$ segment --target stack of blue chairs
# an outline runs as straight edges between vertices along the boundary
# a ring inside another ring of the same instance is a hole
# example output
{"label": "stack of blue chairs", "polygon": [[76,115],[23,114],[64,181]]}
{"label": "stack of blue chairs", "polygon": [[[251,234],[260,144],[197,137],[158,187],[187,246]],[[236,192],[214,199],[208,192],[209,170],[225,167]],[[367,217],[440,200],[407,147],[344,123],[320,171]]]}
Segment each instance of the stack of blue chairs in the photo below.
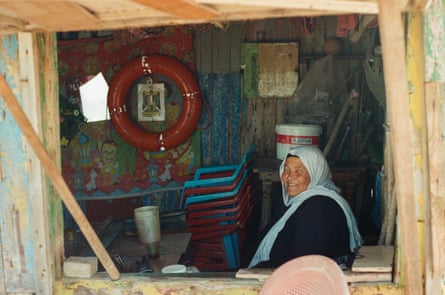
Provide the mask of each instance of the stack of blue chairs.
{"label": "stack of blue chairs", "polygon": [[250,148],[239,164],[203,167],[197,169],[194,179],[185,182],[181,202],[187,214],[187,229],[191,234],[191,250],[193,258],[193,264],[201,270],[206,271],[231,270],[239,268],[246,249],[246,243],[250,230],[258,226],[252,220],[256,212],[260,212],[261,186],[257,175],[253,172],[254,154],[254,147]]}

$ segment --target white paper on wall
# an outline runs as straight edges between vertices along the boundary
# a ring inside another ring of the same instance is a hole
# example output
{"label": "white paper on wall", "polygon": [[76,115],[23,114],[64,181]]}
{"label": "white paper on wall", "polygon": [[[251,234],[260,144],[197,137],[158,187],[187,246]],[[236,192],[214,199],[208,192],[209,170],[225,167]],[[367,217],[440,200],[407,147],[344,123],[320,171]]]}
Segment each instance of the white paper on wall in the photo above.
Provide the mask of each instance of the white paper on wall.
{"label": "white paper on wall", "polygon": [[87,82],[81,85],[79,89],[81,98],[82,112],[86,118],[88,122],[104,121],[109,119],[109,113],[107,105],[107,98],[109,87],[101,72],[95,76]]}

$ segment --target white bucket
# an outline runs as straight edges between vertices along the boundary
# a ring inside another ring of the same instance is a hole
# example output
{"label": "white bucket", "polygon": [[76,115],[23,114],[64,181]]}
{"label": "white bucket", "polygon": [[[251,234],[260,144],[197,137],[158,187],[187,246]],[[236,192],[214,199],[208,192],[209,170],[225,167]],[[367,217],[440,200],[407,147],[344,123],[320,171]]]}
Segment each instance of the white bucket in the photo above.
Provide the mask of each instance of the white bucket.
{"label": "white bucket", "polygon": [[159,210],[158,206],[143,206],[145,207],[140,207],[134,210],[134,219],[140,243],[146,245],[148,254],[151,257],[159,257],[160,253],[160,244],[161,238],[160,225]]}
{"label": "white bucket", "polygon": [[283,124],[281,125],[276,125],[275,129],[276,135],[276,157],[281,160],[283,159],[291,146],[318,146],[320,141],[321,126],[317,125],[297,124]]}

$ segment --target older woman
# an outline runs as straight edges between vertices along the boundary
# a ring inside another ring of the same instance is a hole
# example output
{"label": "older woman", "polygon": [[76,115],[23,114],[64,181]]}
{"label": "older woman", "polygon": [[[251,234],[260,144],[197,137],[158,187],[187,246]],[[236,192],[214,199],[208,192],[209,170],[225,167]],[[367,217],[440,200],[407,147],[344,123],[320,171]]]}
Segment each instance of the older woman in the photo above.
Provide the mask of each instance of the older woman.
{"label": "older woman", "polygon": [[343,268],[352,265],[353,254],[362,245],[362,239],[358,230],[356,221],[348,203],[339,193],[339,189],[335,186],[331,178],[331,173],[327,161],[318,147],[301,146],[291,148],[282,163],[279,171],[281,179],[284,204],[287,208],[285,212],[269,230],[260,243],[258,248],[248,267],[277,267],[295,257],[312,254],[318,254],[330,257],[337,261]]}

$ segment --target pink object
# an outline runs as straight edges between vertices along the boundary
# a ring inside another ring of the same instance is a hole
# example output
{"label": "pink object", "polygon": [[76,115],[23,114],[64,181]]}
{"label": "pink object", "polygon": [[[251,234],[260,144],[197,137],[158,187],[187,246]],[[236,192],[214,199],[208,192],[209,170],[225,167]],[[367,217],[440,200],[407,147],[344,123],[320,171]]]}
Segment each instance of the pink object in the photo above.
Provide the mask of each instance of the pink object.
{"label": "pink object", "polygon": [[267,280],[260,291],[259,295],[267,295],[271,294],[276,295],[314,295],[318,294],[323,295],[337,295],[350,294],[346,280],[341,268],[337,265],[335,261],[325,256],[317,255],[309,255],[296,258],[287,262],[276,269]]}
{"label": "pink object", "polygon": [[358,23],[358,16],[354,14],[350,14],[352,15],[340,15],[338,16],[337,25],[336,36],[339,37],[346,37],[348,33],[349,30],[351,30],[355,29]]}

